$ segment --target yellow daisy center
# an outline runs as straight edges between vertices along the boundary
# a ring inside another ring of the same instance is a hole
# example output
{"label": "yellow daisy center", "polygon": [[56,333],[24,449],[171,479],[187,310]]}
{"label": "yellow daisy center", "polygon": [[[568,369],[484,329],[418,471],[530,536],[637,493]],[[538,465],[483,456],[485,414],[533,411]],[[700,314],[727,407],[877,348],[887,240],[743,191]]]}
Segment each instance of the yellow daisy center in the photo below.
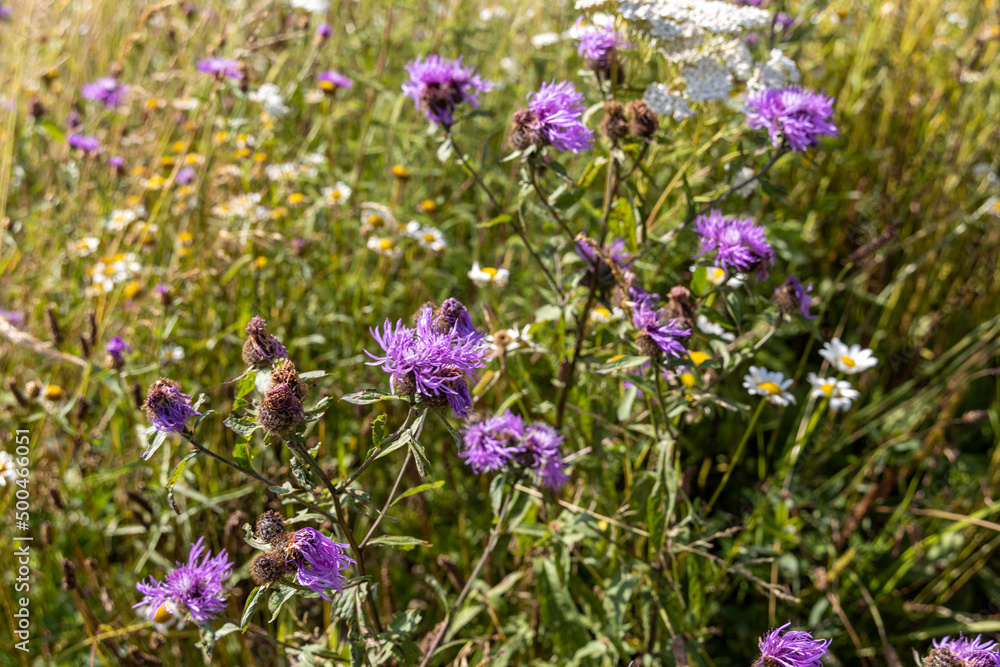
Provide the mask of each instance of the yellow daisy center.
{"label": "yellow daisy center", "polygon": [[725,271],[720,268],[712,268],[712,274],[713,280],[717,282],[722,280],[725,275]]}
{"label": "yellow daisy center", "polygon": [[686,387],[693,387],[696,383],[696,379],[694,375],[690,373],[683,373],[680,377],[681,383]]}
{"label": "yellow daisy center", "polygon": [[856,361],[850,357],[845,355],[840,357],[840,361],[846,366],[850,368],[856,367]]}
{"label": "yellow daisy center", "polygon": [[319,88],[324,91],[330,92],[335,90],[336,86],[333,82],[324,80],[319,82]]}
{"label": "yellow daisy center", "polygon": [[164,623],[168,621],[173,614],[173,612],[168,608],[166,604],[163,604],[157,609],[152,618],[153,621],[157,623]]}
{"label": "yellow daisy center", "polygon": [[63,392],[60,386],[54,385],[47,385],[44,390],[44,398],[51,400],[57,400],[62,397]]}
{"label": "yellow daisy center", "polygon": [[779,385],[773,382],[764,382],[758,384],[757,388],[766,392],[770,395],[781,395],[781,389]]}
{"label": "yellow daisy center", "polygon": [[835,384],[832,382],[827,382],[820,386],[821,391],[829,398],[832,394]]}
{"label": "yellow daisy center", "polygon": [[498,269],[491,267],[483,267],[482,272],[488,275],[492,278],[495,278],[498,273]]}
{"label": "yellow daisy center", "polygon": [[436,238],[434,234],[430,233],[425,233],[423,236],[424,241],[428,242],[429,243],[435,241]]}
{"label": "yellow daisy center", "polygon": [[593,313],[599,317],[606,318],[610,317],[611,313],[607,308],[601,307],[593,309]]}
{"label": "yellow daisy center", "polygon": [[376,227],[382,227],[384,224],[384,220],[381,216],[377,215],[373,215],[368,218],[368,222],[371,226]]}
{"label": "yellow daisy center", "polygon": [[432,200],[427,199],[422,202],[421,205],[424,210],[428,212],[434,211],[436,208],[436,203]]}
{"label": "yellow daisy center", "polygon": [[335,189],[330,193],[329,197],[334,200],[339,200],[343,196],[340,190],[339,189]]}
{"label": "yellow daisy center", "polygon": [[378,245],[380,250],[391,250],[395,246],[394,242],[390,239],[381,239]]}

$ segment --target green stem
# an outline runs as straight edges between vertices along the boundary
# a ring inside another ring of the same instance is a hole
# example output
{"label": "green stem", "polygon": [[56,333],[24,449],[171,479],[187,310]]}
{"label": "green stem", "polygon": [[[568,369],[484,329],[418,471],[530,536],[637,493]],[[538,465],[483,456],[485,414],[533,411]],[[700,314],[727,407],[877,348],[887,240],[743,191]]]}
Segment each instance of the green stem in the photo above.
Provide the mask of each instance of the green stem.
{"label": "green stem", "polygon": [[709,513],[717,500],[728,481],[733,471],[737,466],[747,443],[753,431],[766,403],[766,399],[762,398],[759,403],[730,463],[720,483],[705,509],[705,514]]}

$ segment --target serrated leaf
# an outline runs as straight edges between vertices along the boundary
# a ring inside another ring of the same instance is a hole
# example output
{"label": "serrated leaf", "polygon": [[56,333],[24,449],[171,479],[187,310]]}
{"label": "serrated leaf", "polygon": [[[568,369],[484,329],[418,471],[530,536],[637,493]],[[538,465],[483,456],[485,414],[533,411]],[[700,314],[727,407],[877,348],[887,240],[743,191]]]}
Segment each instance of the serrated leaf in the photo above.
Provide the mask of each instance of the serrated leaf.
{"label": "serrated leaf", "polygon": [[247,599],[246,605],[241,620],[240,631],[245,633],[254,613],[262,602],[269,588],[255,587]]}
{"label": "serrated leaf", "polygon": [[411,550],[418,546],[431,546],[431,544],[419,538],[404,536],[382,536],[369,541],[369,545],[385,546],[407,551]]}
{"label": "serrated leaf", "polygon": [[242,438],[248,439],[259,426],[256,422],[247,418],[238,417],[234,415],[230,415],[224,420],[224,424]]}
{"label": "serrated leaf", "polygon": [[408,490],[403,493],[393,501],[390,507],[395,505],[397,503],[406,498],[428,490],[434,490],[440,488],[445,484],[444,480],[439,480],[434,482],[423,484]]}
{"label": "serrated leaf", "polygon": [[295,595],[296,589],[286,586],[278,585],[268,600],[268,609],[272,614],[268,622],[270,623],[275,621],[281,609],[285,602]]}
{"label": "serrated leaf", "polygon": [[390,400],[396,398],[392,395],[374,390],[363,390],[363,391],[352,393],[341,397],[341,400],[357,405],[363,405],[375,403],[385,400]]}

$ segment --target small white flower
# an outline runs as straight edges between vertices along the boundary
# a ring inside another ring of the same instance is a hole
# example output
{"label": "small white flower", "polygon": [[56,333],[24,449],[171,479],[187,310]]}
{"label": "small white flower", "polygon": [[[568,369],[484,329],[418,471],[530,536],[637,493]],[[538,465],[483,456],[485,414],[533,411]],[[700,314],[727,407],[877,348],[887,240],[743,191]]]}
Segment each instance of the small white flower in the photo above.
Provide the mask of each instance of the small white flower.
{"label": "small white flower", "polygon": [[290,0],[289,3],[293,8],[298,8],[316,14],[324,14],[329,10],[330,4],[328,0]]}
{"label": "small white flower", "polygon": [[352,192],[351,188],[346,184],[342,182],[337,182],[334,186],[330,186],[323,188],[322,193],[328,205],[339,205],[346,203]]}
{"label": "small white flower", "polygon": [[853,401],[860,397],[860,392],[853,388],[849,381],[830,378],[820,378],[814,373],[810,373],[807,379],[813,387],[811,398],[829,398],[830,409],[835,412],[848,410],[852,405]]}
{"label": "small white flower", "polygon": [[268,178],[273,181],[287,181],[295,178],[300,174],[299,166],[293,163],[271,164],[265,168],[265,172]]}
{"label": "small white flower", "polygon": [[76,243],[74,248],[77,255],[82,257],[92,254],[98,247],[100,242],[98,238],[94,237],[85,237]]}
{"label": "small white flower", "polygon": [[[725,286],[734,289],[741,287],[746,282],[746,274],[740,273],[729,275],[723,268],[712,266],[706,266],[706,278],[709,283],[716,286]],[[693,265],[688,268],[693,273],[700,267]]]}
{"label": "small white flower", "polygon": [[290,109],[286,104],[278,86],[272,83],[264,83],[259,88],[248,95],[248,99],[261,105],[267,114],[274,117],[281,117],[290,113]]}
{"label": "small white flower", "polygon": [[113,210],[106,221],[106,228],[111,231],[120,231],[139,218],[136,213],[132,209]]}
{"label": "small white flower", "polygon": [[623,316],[623,311],[619,308],[615,307],[611,310],[601,306],[592,309],[589,315],[591,321],[598,323],[605,323],[619,319]]}
{"label": "small white flower", "polygon": [[16,478],[16,472],[13,457],[6,451],[0,451],[0,487],[5,487],[9,480],[12,484]]}
{"label": "small white flower", "polygon": [[395,258],[399,256],[401,252],[397,246],[396,242],[392,238],[373,236],[368,239],[367,247],[381,255],[391,258]]}
{"label": "small white flower", "polygon": [[755,395],[763,397],[769,402],[776,405],[783,406],[796,403],[795,396],[786,390],[794,383],[791,378],[786,379],[783,373],[769,370],[762,367],[750,366],[748,374],[744,376],[743,385],[751,395]]}
{"label": "small white flower", "polygon": [[186,97],[184,98],[180,98],[173,100],[172,104],[175,109],[185,111],[190,111],[196,109],[200,103],[197,99],[190,97]]}
{"label": "small white flower", "polygon": [[709,335],[716,336],[724,340],[729,341],[735,340],[735,334],[726,331],[721,325],[711,321],[703,314],[697,314],[696,327],[702,332]]}
{"label": "small white flower", "polygon": [[857,343],[849,347],[837,338],[833,340],[825,343],[819,354],[836,368],[840,372],[851,375],[860,373],[876,366],[878,362],[871,349],[863,348]]}
{"label": "small white flower", "polygon": [[165,361],[171,361],[175,362],[183,360],[185,358],[185,354],[183,348],[176,344],[166,343],[161,350],[161,359]]}
{"label": "small white flower", "polygon": [[361,205],[361,225],[360,232],[364,237],[376,232],[382,233],[398,231],[398,224],[393,214],[386,206],[371,202],[366,202]]}
{"label": "small white flower", "polygon": [[485,339],[490,349],[495,352],[499,352],[501,348],[501,340],[503,349],[508,352],[518,349],[523,346],[531,346],[533,339],[529,332],[530,325],[525,325],[522,329],[512,328],[501,331],[491,335],[487,335]]}
{"label": "small white flower", "polygon": [[541,48],[558,43],[560,39],[559,33],[551,32],[537,34],[531,37],[531,44],[536,48]]}
{"label": "small white flower", "polygon": [[305,93],[302,100],[307,104],[313,105],[321,102],[325,99],[325,95],[323,91],[318,89],[312,89]]}
{"label": "small white flower", "polygon": [[493,285],[497,287],[504,287],[508,284],[509,272],[507,269],[490,267],[480,267],[479,262],[474,262],[470,270],[467,275],[477,286],[482,287],[489,285]]}
{"label": "small white flower", "polygon": [[434,252],[443,252],[447,247],[447,243],[442,232],[436,228],[429,226],[425,226],[416,221],[412,221],[406,225],[405,232],[406,235],[418,241],[421,246]]}

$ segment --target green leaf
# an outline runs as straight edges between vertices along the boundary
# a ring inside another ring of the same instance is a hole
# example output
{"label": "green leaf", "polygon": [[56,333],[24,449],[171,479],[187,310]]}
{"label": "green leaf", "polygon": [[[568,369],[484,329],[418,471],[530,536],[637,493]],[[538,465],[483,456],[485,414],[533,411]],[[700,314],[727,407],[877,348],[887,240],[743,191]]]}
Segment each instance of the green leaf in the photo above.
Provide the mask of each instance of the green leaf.
{"label": "green leaf", "polygon": [[157,450],[162,444],[166,438],[166,433],[159,431],[158,430],[153,438],[140,453],[140,458],[143,460],[148,460]]}
{"label": "green leaf", "polygon": [[444,480],[439,480],[434,482],[423,484],[408,490],[403,493],[393,501],[390,507],[393,506],[405,498],[418,494],[424,491],[433,490],[440,488],[445,484]]}
{"label": "green leaf", "polygon": [[253,255],[247,254],[242,256],[233,263],[220,280],[220,285],[225,285],[239,272],[241,268],[252,260],[253,260]]}
{"label": "green leaf", "polygon": [[165,487],[166,489],[170,489],[179,479],[183,472],[187,462],[196,457],[201,452],[194,452],[185,457],[176,465],[169,478]]}
{"label": "green leaf", "polygon": [[605,372],[615,370],[621,370],[643,365],[649,361],[649,358],[644,356],[623,356],[605,363],[601,367],[599,372]]}
{"label": "green leaf", "polygon": [[634,402],[637,396],[638,389],[633,383],[625,390],[617,408],[617,418],[619,422],[627,421],[631,413]]}
{"label": "green leaf", "polygon": [[263,600],[269,588],[260,587],[256,587],[250,594],[247,600],[245,608],[241,619],[241,623],[240,627],[241,631],[245,633],[253,615]]}
{"label": "green leaf", "polygon": [[417,467],[418,473],[421,477],[426,477],[430,468],[430,463],[426,456],[425,449],[421,444],[411,437],[406,437],[410,451],[413,453],[414,461]]}
{"label": "green leaf", "polygon": [[363,390],[363,391],[345,395],[340,399],[356,405],[363,405],[375,403],[386,400],[392,400],[396,398],[395,396],[374,390]]}
{"label": "green leaf", "polygon": [[39,127],[54,140],[60,142],[65,141],[65,135],[56,123],[49,119],[45,119],[38,123]]}
{"label": "green leaf", "polygon": [[706,294],[708,284],[707,279],[708,268],[704,266],[698,266],[695,271],[691,283],[691,292],[696,296],[700,297]]}
{"label": "green leaf", "polygon": [[256,370],[249,369],[236,380],[235,397],[237,399],[241,399],[250,393],[255,387]]}
{"label": "green leaf", "polygon": [[332,399],[328,396],[324,396],[311,408],[306,411],[304,421],[309,422],[313,422],[319,420],[326,412],[327,407]]}
{"label": "green leaf", "polygon": [[381,446],[385,440],[386,415],[382,414],[377,416],[371,421],[372,439],[375,447]]}
{"label": "green leaf", "polygon": [[230,634],[240,631],[240,627],[233,623],[227,623],[214,632],[214,637],[216,641],[221,638]]}
{"label": "green leaf", "polygon": [[233,451],[233,459],[239,466],[247,470],[252,470],[252,455],[248,447],[249,438],[241,438],[236,444]]}
{"label": "green leaf", "polygon": [[407,551],[411,550],[418,546],[431,546],[431,544],[419,538],[404,536],[382,536],[371,540],[368,544],[370,545],[385,546]]}
{"label": "green leaf", "polygon": [[488,221],[479,224],[478,227],[481,228],[487,228],[502,224],[508,223],[512,221],[512,216],[508,214],[504,213]]}
{"label": "green leaf", "polygon": [[278,585],[268,600],[268,608],[272,615],[268,622],[270,623],[275,621],[284,603],[295,595],[296,589],[286,586]]}
{"label": "green leaf", "polygon": [[316,370],[297,374],[301,380],[305,380],[316,379],[321,378],[327,375],[326,371],[322,370]]}
{"label": "green leaf", "polygon": [[249,438],[258,427],[257,423],[251,419],[239,417],[231,415],[224,420],[224,424],[232,430],[238,435],[243,438]]}

